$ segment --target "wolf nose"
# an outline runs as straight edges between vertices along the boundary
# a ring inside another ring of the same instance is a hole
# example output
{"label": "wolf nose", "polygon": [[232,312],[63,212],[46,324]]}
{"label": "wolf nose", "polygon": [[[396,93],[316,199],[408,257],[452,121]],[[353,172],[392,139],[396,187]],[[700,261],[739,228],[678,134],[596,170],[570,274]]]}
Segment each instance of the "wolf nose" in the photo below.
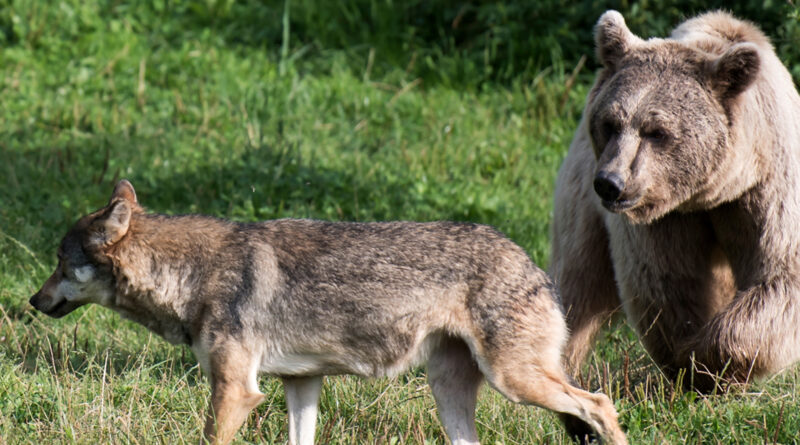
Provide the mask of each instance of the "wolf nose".
{"label": "wolf nose", "polygon": [[618,175],[604,171],[599,171],[596,176],[593,183],[596,193],[605,201],[613,202],[617,200],[621,194],[624,187],[624,182]]}
{"label": "wolf nose", "polygon": [[30,304],[35,308],[38,310],[38,302],[40,294],[40,292],[38,292],[32,296],[29,300],[29,304]]}

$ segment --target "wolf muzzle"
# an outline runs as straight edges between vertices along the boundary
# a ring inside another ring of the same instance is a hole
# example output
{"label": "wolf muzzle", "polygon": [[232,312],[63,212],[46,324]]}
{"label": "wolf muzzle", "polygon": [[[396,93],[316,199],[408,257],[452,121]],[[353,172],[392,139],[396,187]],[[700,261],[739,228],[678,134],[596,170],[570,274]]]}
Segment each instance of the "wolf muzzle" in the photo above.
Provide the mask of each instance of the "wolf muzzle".
{"label": "wolf muzzle", "polygon": [[44,313],[49,316],[55,318],[61,318],[79,307],[83,305],[83,303],[71,301],[64,299],[56,304],[49,308],[45,309],[47,303],[44,296],[40,290],[29,299],[29,303],[37,310]]}

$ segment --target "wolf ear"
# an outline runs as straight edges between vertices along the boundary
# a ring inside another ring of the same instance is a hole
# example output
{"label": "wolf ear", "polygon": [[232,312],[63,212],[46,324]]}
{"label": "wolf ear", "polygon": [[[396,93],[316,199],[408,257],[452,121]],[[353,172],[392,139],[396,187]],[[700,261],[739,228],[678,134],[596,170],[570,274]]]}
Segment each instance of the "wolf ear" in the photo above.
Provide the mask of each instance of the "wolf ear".
{"label": "wolf ear", "polygon": [[128,232],[132,211],[131,203],[124,199],[120,199],[110,204],[96,220],[92,222],[89,228],[89,244],[95,247],[106,247],[112,245],[117,242]]}
{"label": "wolf ear", "polygon": [[93,221],[89,227],[89,236],[88,243],[94,247],[106,247],[112,245],[120,240],[128,232],[131,216],[133,212],[133,207],[138,205],[133,187],[127,180],[122,180],[116,186],[108,205],[103,209],[98,217]]}
{"label": "wolf ear", "polygon": [[597,59],[607,68],[615,69],[620,59],[632,48],[643,41],[631,32],[626,25],[623,16],[618,12],[613,10],[609,10],[602,15],[595,26],[595,38]]}
{"label": "wolf ear", "polygon": [[114,201],[122,199],[134,204],[138,203],[135,191],[131,183],[125,179],[121,179],[116,185],[109,201],[110,206]]}
{"label": "wolf ear", "polygon": [[713,90],[724,104],[735,98],[749,87],[758,75],[760,67],[760,58],[757,46],[748,42],[733,45],[721,56],[710,63],[709,74]]}

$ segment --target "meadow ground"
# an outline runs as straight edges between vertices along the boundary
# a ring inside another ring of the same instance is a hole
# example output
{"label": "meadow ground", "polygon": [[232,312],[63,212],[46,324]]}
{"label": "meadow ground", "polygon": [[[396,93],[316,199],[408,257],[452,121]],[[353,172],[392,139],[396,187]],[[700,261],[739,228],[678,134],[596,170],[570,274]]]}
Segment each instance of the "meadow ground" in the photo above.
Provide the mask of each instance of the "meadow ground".
{"label": "meadow ground", "polygon": [[[444,38],[429,47],[416,38],[421,31],[392,24],[389,1],[323,6],[352,27],[314,16],[314,2],[275,2],[242,6],[229,1],[98,2],[77,1],[3,2],[0,11],[0,162],[0,443],[196,443],[210,391],[188,348],[173,346],[106,309],[88,306],[58,321],[34,312],[26,301],[53,270],[58,241],[76,218],[104,205],[117,178],[131,179],[143,204],[151,210],[171,214],[199,212],[245,221],[289,217],[335,220],[466,220],[494,225],[526,249],[540,266],[547,267],[553,182],[577,122],[592,74],[591,45],[584,42],[586,57],[553,54],[524,66],[509,67],[517,55],[497,30],[477,47]],[[611,395],[632,443],[797,443],[800,429],[800,368],[791,369],[769,380],[708,397],[682,391],[663,380],[626,325],[620,321],[604,332],[583,373],[584,384]],[[444,435],[421,369],[394,378],[369,381],[351,377],[329,378],[323,390],[317,437],[319,443],[445,443]],[[515,406],[485,387],[477,411],[482,443],[569,443],[555,415],[536,408]],[[265,377],[260,383],[268,399],[249,418],[236,440],[240,443],[286,442],[285,404],[278,380]],[[456,10],[454,14],[480,22],[480,12]],[[368,36],[357,22],[378,23]],[[510,55],[505,64],[495,64],[505,50]]]}

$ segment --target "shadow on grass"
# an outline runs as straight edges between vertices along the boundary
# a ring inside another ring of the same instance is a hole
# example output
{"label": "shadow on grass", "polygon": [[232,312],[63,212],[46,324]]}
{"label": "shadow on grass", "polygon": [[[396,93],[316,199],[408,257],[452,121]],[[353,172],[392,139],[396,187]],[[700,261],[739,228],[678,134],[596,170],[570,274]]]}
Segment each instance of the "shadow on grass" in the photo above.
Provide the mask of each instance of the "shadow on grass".
{"label": "shadow on grass", "polygon": [[312,158],[305,158],[291,144],[278,147],[263,146],[246,150],[243,154],[220,165],[204,164],[189,172],[174,174],[169,173],[140,181],[145,185],[137,187],[138,177],[129,178],[140,193],[140,201],[147,207],[155,211],[171,213],[201,213],[249,221],[289,217],[352,221],[409,219],[420,220],[442,219],[463,220],[483,220],[491,216],[475,205],[444,201],[434,192],[419,191],[414,178],[402,177],[402,166],[390,166],[369,177],[360,173],[355,166],[338,169],[320,165]]}
{"label": "shadow on grass", "polygon": [[[422,191],[416,187],[415,179],[402,177],[402,166],[390,166],[369,178],[352,168],[336,169],[319,165],[314,159],[306,159],[291,145],[253,147],[223,163],[200,160],[189,168],[173,169],[148,167],[159,154],[145,153],[139,147],[166,143],[137,139],[116,142],[113,151],[102,138],[91,138],[85,141],[66,143],[59,147],[33,148],[25,151],[0,149],[5,162],[0,171],[6,175],[0,184],[4,192],[0,198],[0,226],[6,235],[30,249],[45,265],[54,263],[55,247],[72,223],[82,216],[105,205],[117,180],[127,178],[134,184],[142,204],[152,211],[171,214],[200,213],[242,220],[260,220],[287,217],[303,217],[336,220],[442,219],[491,221],[497,215],[474,204],[447,201],[434,192]],[[439,190],[450,188],[449,184],[436,184]],[[20,254],[19,261],[31,261]],[[125,172],[132,166],[132,173]]]}

